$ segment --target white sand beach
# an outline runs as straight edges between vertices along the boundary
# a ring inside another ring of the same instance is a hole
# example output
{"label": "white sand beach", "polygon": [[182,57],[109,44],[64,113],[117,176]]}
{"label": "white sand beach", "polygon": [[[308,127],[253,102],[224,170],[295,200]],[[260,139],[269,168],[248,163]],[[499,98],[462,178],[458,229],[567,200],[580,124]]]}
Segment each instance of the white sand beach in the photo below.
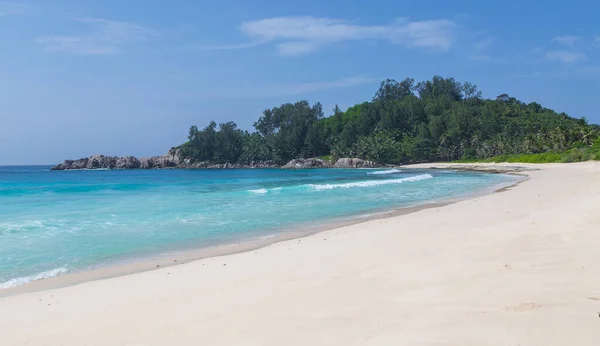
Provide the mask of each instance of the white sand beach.
{"label": "white sand beach", "polygon": [[129,345],[287,345],[458,345],[462,346],[503,345],[600,345],[600,163],[573,164],[519,165],[535,169],[527,172],[530,179],[504,191],[386,219],[373,220],[275,244],[248,252],[206,259],[154,270],[60,288],[0,298],[0,345]]}

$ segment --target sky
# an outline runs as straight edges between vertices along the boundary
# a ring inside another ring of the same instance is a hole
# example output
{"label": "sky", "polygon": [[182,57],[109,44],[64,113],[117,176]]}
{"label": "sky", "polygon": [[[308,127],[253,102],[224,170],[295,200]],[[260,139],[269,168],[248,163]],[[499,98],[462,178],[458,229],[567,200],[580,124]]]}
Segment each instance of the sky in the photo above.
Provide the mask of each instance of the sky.
{"label": "sky", "polygon": [[153,0],[60,0],[0,1],[0,165],[51,164],[95,154],[148,156],[160,155],[185,141],[190,124],[203,128],[209,122],[235,121],[240,128],[249,130],[264,109],[299,100],[322,103],[328,116],[336,103],[343,109],[371,99],[382,80],[411,77],[420,82],[437,75],[475,83],[488,99],[504,93],[526,102],[536,101],[546,107],[600,124],[600,112],[596,104],[600,87],[600,3],[593,1],[505,1],[467,0],[441,1],[409,0],[345,1]]}

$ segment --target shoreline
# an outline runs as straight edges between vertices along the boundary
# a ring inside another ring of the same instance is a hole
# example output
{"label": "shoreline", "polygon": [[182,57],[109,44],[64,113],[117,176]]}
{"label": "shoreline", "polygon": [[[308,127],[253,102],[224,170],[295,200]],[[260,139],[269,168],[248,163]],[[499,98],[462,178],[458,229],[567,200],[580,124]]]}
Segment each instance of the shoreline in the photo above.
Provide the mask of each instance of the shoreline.
{"label": "shoreline", "polygon": [[[292,229],[292,227],[274,230],[274,234],[250,237],[231,243],[186,248],[127,257],[106,263],[78,269],[55,276],[36,280],[6,288],[0,289],[0,298],[72,286],[88,282],[102,280],[171,267],[209,258],[219,257],[254,251],[282,242],[306,238],[317,234],[371,221],[392,218],[417,212],[425,209],[436,208],[493,193],[505,191],[527,180],[528,176],[521,167],[516,168],[492,169],[474,169],[467,167],[440,168],[442,169],[463,170],[491,174],[504,174],[522,177],[509,185],[504,184],[494,185],[476,192],[440,201],[425,202],[418,205],[385,209],[353,215],[333,218],[328,220],[321,220]],[[432,169],[438,169],[439,164],[433,164]],[[411,166],[404,166],[403,169],[411,169]],[[413,164],[412,168],[423,168]]]}
{"label": "shoreline", "polygon": [[371,220],[322,232],[299,239],[283,241],[256,250],[194,261],[179,265],[59,288],[0,298],[0,325],[3,331],[3,345],[126,345],[135,346],[208,344],[221,345],[362,345],[549,345],[596,345],[599,338],[598,313],[600,306],[600,241],[598,209],[600,203],[600,162],[569,164],[524,165],[530,178],[501,191],[399,216]]}

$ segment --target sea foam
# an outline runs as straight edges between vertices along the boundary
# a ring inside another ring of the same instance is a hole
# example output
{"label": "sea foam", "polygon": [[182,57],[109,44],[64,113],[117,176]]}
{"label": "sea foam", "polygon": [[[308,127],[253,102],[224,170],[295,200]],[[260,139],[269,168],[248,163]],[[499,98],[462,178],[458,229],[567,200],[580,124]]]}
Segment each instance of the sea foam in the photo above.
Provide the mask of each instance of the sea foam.
{"label": "sea foam", "polygon": [[369,187],[384,185],[395,184],[399,184],[407,182],[412,182],[434,178],[429,174],[422,174],[420,175],[397,179],[377,180],[356,182],[339,184],[320,184],[316,185],[312,184],[308,185],[310,187],[316,190],[326,190],[342,188]]}
{"label": "sea foam", "polygon": [[390,169],[389,170],[385,170],[370,172],[366,174],[370,175],[382,175],[399,173],[402,171],[398,169]]}
{"label": "sea foam", "polygon": [[248,190],[248,192],[255,194],[265,194],[269,192],[278,191],[279,191],[283,188],[281,187],[275,187],[277,188],[272,188],[268,189],[264,188],[258,189]]}
{"label": "sea foam", "polygon": [[268,190],[263,188],[261,189],[247,190],[251,193],[260,194],[264,194],[268,193]]}
{"label": "sea foam", "polygon": [[69,271],[64,267],[62,268],[58,268],[43,272],[33,275],[24,277],[20,277],[14,278],[0,284],[0,289],[5,289],[24,284],[34,281],[45,279],[57,276]]}

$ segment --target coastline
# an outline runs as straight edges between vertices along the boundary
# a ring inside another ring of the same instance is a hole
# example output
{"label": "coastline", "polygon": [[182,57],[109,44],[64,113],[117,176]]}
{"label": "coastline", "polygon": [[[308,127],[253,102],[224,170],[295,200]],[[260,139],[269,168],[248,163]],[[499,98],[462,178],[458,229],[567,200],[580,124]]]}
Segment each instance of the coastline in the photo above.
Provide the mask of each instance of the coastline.
{"label": "coastline", "polygon": [[[509,189],[528,179],[521,168],[491,169],[478,169],[455,167],[450,169],[479,172],[490,174],[497,174],[516,175],[523,178],[511,184],[494,185],[482,190],[448,199],[437,201],[426,202],[418,205],[384,209],[367,213],[324,220],[292,228],[278,229],[275,233],[264,236],[251,237],[230,243],[196,247],[192,245],[188,248],[128,257],[120,261],[116,261],[68,272],[61,275],[31,281],[11,287],[0,289],[0,298],[66,287],[81,284],[92,281],[102,280],[176,266],[213,257],[218,257],[248,252],[264,248],[277,243],[310,237],[317,234],[371,221],[396,217],[431,208],[436,208],[462,201]],[[423,168],[415,164],[413,168]],[[404,169],[412,169],[405,165]]]}
{"label": "coastline", "polygon": [[600,337],[597,312],[600,306],[599,225],[597,209],[600,205],[600,162],[573,164],[525,165],[529,179],[503,191],[393,217],[375,219],[318,233],[307,237],[284,241],[252,251],[194,261],[179,265],[55,289],[0,298],[0,324],[3,328],[3,344],[82,345],[185,345],[200,342],[209,344],[264,345],[366,345],[414,344],[477,345],[595,345]]}

